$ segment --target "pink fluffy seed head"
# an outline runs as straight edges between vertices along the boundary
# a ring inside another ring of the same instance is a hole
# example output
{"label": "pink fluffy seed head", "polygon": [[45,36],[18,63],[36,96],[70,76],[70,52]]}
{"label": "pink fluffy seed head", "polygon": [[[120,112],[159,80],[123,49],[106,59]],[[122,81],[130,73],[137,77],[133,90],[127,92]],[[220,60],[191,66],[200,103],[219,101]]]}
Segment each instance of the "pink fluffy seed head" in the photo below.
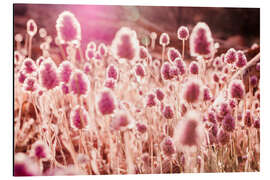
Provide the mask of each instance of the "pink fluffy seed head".
{"label": "pink fluffy seed head", "polygon": [[257,86],[258,82],[258,79],[256,75],[254,75],[250,77],[250,83],[252,87],[253,87]]}
{"label": "pink fluffy seed head", "polygon": [[32,77],[33,76],[28,76],[25,80],[23,84],[23,87],[24,91],[29,92],[33,92],[37,90],[38,88],[38,86],[36,78]]}
{"label": "pink fluffy seed head", "polygon": [[163,80],[170,80],[174,77],[173,76],[172,77],[170,72],[171,70],[171,65],[167,62],[166,62],[162,65],[161,69],[161,73]]}
{"label": "pink fluffy seed head", "polygon": [[162,33],[160,37],[160,42],[159,40],[160,45],[165,46],[166,46],[170,43],[170,39],[168,34],[166,33]]}
{"label": "pink fluffy seed head", "polygon": [[101,43],[98,47],[98,51],[100,56],[103,57],[105,57],[106,56],[108,52],[107,47],[104,43]]}
{"label": "pink fluffy seed head", "polygon": [[22,85],[27,77],[27,74],[23,71],[20,71],[18,77],[19,84],[20,82]]}
{"label": "pink fluffy seed head", "polygon": [[195,79],[193,80],[194,79],[190,80],[186,83],[184,84],[182,97],[183,97],[184,100],[188,103],[194,104],[199,102],[202,98],[202,87],[201,82]]}
{"label": "pink fluffy seed head", "polygon": [[147,130],[147,126],[145,124],[141,123],[136,123],[136,125],[138,132],[140,132],[142,134],[146,132]]}
{"label": "pink fluffy seed head", "polygon": [[218,73],[214,72],[216,73],[213,73],[213,77],[212,75],[213,81],[215,83],[219,83],[220,79],[220,75],[219,77]]}
{"label": "pink fluffy seed head", "polygon": [[167,54],[169,61],[173,63],[175,60],[175,59],[180,58],[182,58],[181,55],[177,49],[173,48],[169,48],[167,52]]}
{"label": "pink fluffy seed head", "polygon": [[32,155],[36,158],[40,160],[46,160],[50,159],[50,155],[49,151],[50,153],[48,146],[46,144],[39,140],[40,141],[37,141],[33,144],[31,149],[32,153]]}
{"label": "pink fluffy seed head", "polygon": [[173,141],[171,137],[165,137],[161,143],[161,147],[162,151],[163,152],[165,156],[170,157],[176,153],[176,149]]}
{"label": "pink fluffy seed head", "polygon": [[156,96],[159,101],[163,101],[163,100],[165,96],[164,92],[160,89],[156,89],[155,93],[156,91]]}
{"label": "pink fluffy seed head", "polygon": [[67,94],[69,94],[70,90],[69,91],[69,86],[63,83],[61,83],[61,87],[62,93],[66,95]]}
{"label": "pink fluffy seed head", "polygon": [[37,32],[37,25],[33,19],[29,19],[27,22],[27,32],[29,35],[29,36],[33,37]]}
{"label": "pink fluffy seed head", "polygon": [[35,62],[30,58],[26,58],[23,62],[22,67],[23,71],[27,73],[27,74],[31,74],[35,72],[37,69]]}
{"label": "pink fluffy seed head", "polygon": [[155,94],[150,93],[150,94],[147,95],[146,100],[146,106],[148,107],[152,107],[156,105],[156,99]]}
{"label": "pink fluffy seed head", "polygon": [[178,148],[179,149],[180,149],[184,147],[200,146],[200,145],[205,143],[204,133],[203,128],[202,121],[202,117],[201,117],[199,112],[195,111],[189,111],[183,118],[183,119],[179,121],[174,132],[174,143],[175,141]]}
{"label": "pink fluffy seed head", "polygon": [[207,120],[212,123],[215,124],[216,124],[216,116],[215,112],[211,111],[210,110],[207,114]]}
{"label": "pink fluffy seed head", "polygon": [[129,113],[125,111],[121,110],[115,113],[113,118],[112,119],[111,123],[111,127],[113,130],[120,131],[124,131],[131,128],[132,124],[133,124],[133,120]]}
{"label": "pink fluffy seed head", "polygon": [[105,80],[104,85],[106,87],[112,90],[114,90],[116,84],[116,80],[112,78],[109,78]]}
{"label": "pink fluffy seed head", "polygon": [[106,89],[101,92],[97,102],[97,109],[99,110],[100,114],[105,115],[109,115],[113,113],[114,113],[116,106],[116,101],[114,96],[112,92],[108,89]]}
{"label": "pink fluffy seed head", "polygon": [[177,36],[179,40],[187,40],[189,36],[189,31],[187,27],[185,26],[180,26],[177,31]]}
{"label": "pink fluffy seed head", "polygon": [[190,52],[191,56],[199,56],[208,57],[212,55],[214,50],[214,43],[211,31],[207,24],[202,22],[200,22],[196,24],[196,25],[193,29],[190,38]]}
{"label": "pink fluffy seed head", "polygon": [[245,114],[244,118],[244,122],[247,127],[251,127],[253,123],[253,118],[251,113],[248,109],[247,112]]}
{"label": "pink fluffy seed head", "polygon": [[232,81],[229,86],[229,94],[231,98],[240,99],[242,99],[245,93],[245,88],[243,83],[244,82],[240,80],[236,80],[236,79]]}
{"label": "pink fluffy seed head", "polygon": [[222,57],[216,57],[213,62],[213,66],[217,69],[221,68],[223,64],[221,58]]}
{"label": "pink fluffy seed head", "polygon": [[127,27],[122,27],[116,34],[114,39],[113,40],[111,45],[111,49],[113,57],[119,60],[123,59],[131,62],[139,58],[139,52],[140,50],[139,41],[138,41],[136,32]]}
{"label": "pink fluffy seed head", "polygon": [[203,90],[203,101],[210,101],[212,99],[212,95],[209,89],[210,88],[205,87]]}
{"label": "pink fluffy seed head", "polygon": [[59,71],[59,77],[61,82],[68,83],[70,80],[71,75],[73,70],[73,68],[72,64],[68,61],[63,61],[60,65],[58,69]]}
{"label": "pink fluffy seed head", "polygon": [[80,24],[74,15],[74,14],[68,11],[63,11],[58,17],[56,21],[56,25],[57,35],[59,39],[61,44],[68,43],[78,43],[81,39],[81,28]]}
{"label": "pink fluffy seed head", "polygon": [[179,71],[180,76],[181,75],[184,75],[186,72],[186,65],[184,61],[180,58],[175,59],[175,62],[174,62]]}
{"label": "pink fluffy seed head", "polygon": [[71,126],[74,130],[78,130],[87,129],[89,125],[89,116],[87,112],[83,106],[81,106],[77,105],[77,106],[73,108],[70,114],[70,124]]}
{"label": "pink fluffy seed head", "polygon": [[59,85],[59,76],[57,72],[57,68],[55,64],[52,60],[48,58],[41,64],[39,71],[39,80],[42,87],[48,90],[50,90],[54,88]]}
{"label": "pink fluffy seed head", "polygon": [[222,117],[226,116],[227,114],[231,113],[231,110],[229,104],[226,102],[222,102],[219,107],[219,115]]}
{"label": "pink fluffy seed head", "polygon": [[233,99],[229,99],[229,105],[231,109],[234,109],[236,106],[236,101]]}
{"label": "pink fluffy seed head", "polygon": [[108,66],[106,72],[107,72],[106,75],[107,73],[107,78],[112,78],[116,80],[118,80],[118,75],[119,75],[117,67],[114,65],[112,64]]}
{"label": "pink fluffy seed head", "polygon": [[234,48],[230,48],[226,53],[224,57],[225,58],[225,62],[229,64],[234,64],[232,63],[236,62],[237,58],[236,50]]}
{"label": "pink fluffy seed head", "polygon": [[255,121],[254,122],[253,126],[257,129],[260,129],[260,120],[259,119]]}
{"label": "pink fluffy seed head", "polygon": [[140,46],[139,56],[141,60],[142,59],[145,60],[149,55],[149,53],[147,49],[143,46]]}
{"label": "pink fluffy seed head", "polygon": [[135,72],[136,76],[140,77],[141,78],[142,78],[146,75],[144,66],[141,64],[136,64],[135,67]]}
{"label": "pink fluffy seed head", "polygon": [[224,118],[222,122],[222,125],[223,129],[229,132],[232,132],[235,128],[235,120],[233,116],[229,113],[224,117]]}
{"label": "pink fluffy seed head", "polygon": [[244,67],[247,63],[247,59],[243,51],[237,51],[236,55],[237,53],[237,61],[235,63],[236,67],[240,68]]}
{"label": "pink fluffy seed head", "polygon": [[189,66],[189,70],[190,74],[196,75],[199,74],[199,65],[196,61],[192,61]]}
{"label": "pink fluffy seed head", "polygon": [[173,67],[169,70],[171,71],[169,72],[171,77],[177,77],[180,73],[177,67]]}
{"label": "pink fluffy seed head", "polygon": [[75,70],[72,74],[70,80],[70,91],[79,96],[82,95],[87,95],[89,91],[89,87],[90,85],[88,77],[80,70]]}
{"label": "pink fluffy seed head", "polygon": [[168,105],[164,107],[162,112],[163,116],[167,119],[172,119],[174,117],[174,113],[172,107]]}

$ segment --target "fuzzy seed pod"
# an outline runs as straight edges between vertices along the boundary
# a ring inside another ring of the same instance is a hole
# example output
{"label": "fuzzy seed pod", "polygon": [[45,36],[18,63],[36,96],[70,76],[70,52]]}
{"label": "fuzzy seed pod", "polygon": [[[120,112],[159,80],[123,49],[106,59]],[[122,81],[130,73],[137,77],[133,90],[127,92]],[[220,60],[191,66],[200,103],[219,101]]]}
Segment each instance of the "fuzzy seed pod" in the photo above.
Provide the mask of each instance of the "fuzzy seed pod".
{"label": "fuzzy seed pod", "polygon": [[120,131],[124,131],[128,129],[132,128],[134,120],[133,119],[129,113],[125,111],[121,110],[115,113],[113,118],[112,119],[111,123],[111,127],[113,130]]}
{"label": "fuzzy seed pod", "polygon": [[71,63],[70,62],[65,60],[66,61],[63,61],[60,65],[58,69],[59,71],[59,77],[61,82],[68,83],[70,79],[72,73],[73,67]]}
{"label": "fuzzy seed pod", "polygon": [[68,94],[70,92],[69,87],[69,86],[63,83],[61,83],[61,89],[64,95],[65,93],[65,95]]}
{"label": "fuzzy seed pod", "polygon": [[141,59],[145,60],[149,55],[149,53],[147,49],[145,48],[146,47],[140,46],[140,50],[139,55],[140,59]]}
{"label": "fuzzy seed pod", "polygon": [[179,71],[180,76],[181,75],[184,75],[186,72],[186,65],[184,61],[180,58],[176,58],[174,62]]}
{"label": "fuzzy seed pod", "polygon": [[32,19],[31,19],[27,21],[27,33],[30,34],[28,35],[33,37],[37,32],[37,26],[34,20]]}
{"label": "fuzzy seed pod", "polygon": [[231,98],[240,99],[242,99],[245,93],[245,88],[243,82],[240,80],[236,80],[236,79],[232,81],[229,86],[229,94]]}
{"label": "fuzzy seed pod", "polygon": [[160,45],[165,46],[166,46],[170,43],[170,39],[168,34],[166,33],[162,33],[160,37],[160,42],[159,40]]}
{"label": "fuzzy seed pod", "polygon": [[212,95],[208,87],[205,87],[203,90],[203,101],[210,101],[212,99]]}
{"label": "fuzzy seed pod", "polygon": [[110,78],[106,79],[106,81],[104,82],[104,86],[112,90],[115,88],[116,80],[112,78]]}
{"label": "fuzzy seed pod", "polygon": [[23,86],[24,91],[34,92],[35,91],[38,89],[38,85],[36,81],[37,81],[36,78],[32,77],[33,76],[28,76],[25,80]]}
{"label": "fuzzy seed pod", "polygon": [[81,39],[81,28],[80,24],[74,15],[74,14],[68,11],[64,11],[59,15],[57,19],[56,24],[57,35],[61,44],[68,43],[75,43],[77,44]]}
{"label": "fuzzy seed pod", "polygon": [[251,127],[253,123],[253,118],[250,111],[248,110],[245,115],[244,118],[244,122],[247,127]]}
{"label": "fuzzy seed pod", "polygon": [[190,74],[194,74],[195,75],[199,74],[199,65],[196,61],[192,61],[189,66],[189,70]]}
{"label": "fuzzy seed pod", "polygon": [[141,123],[136,123],[137,130],[141,133],[143,134],[144,133],[147,131],[147,126],[145,124]]}
{"label": "fuzzy seed pod", "polygon": [[162,65],[161,69],[161,73],[163,80],[170,80],[174,77],[172,76],[171,76],[170,72],[171,68],[170,64],[167,62],[166,62]]}
{"label": "fuzzy seed pod", "polygon": [[84,107],[82,106],[76,105],[78,106],[75,106],[72,110],[70,114],[70,123],[71,127],[75,130],[78,130],[87,129],[89,125],[89,119],[88,114]]}
{"label": "fuzzy seed pod", "polygon": [[230,48],[226,53],[224,57],[225,58],[225,62],[229,64],[234,64],[232,63],[236,62],[237,58],[236,50],[234,48]]}
{"label": "fuzzy seed pod", "polygon": [[140,50],[139,41],[138,41],[136,32],[127,27],[123,27],[116,33],[115,37],[112,42],[111,47],[112,54],[117,60],[124,59],[130,61],[131,61],[135,60],[139,58],[139,52]]}
{"label": "fuzzy seed pod", "polygon": [[198,56],[209,57],[213,54],[214,48],[214,43],[212,35],[210,29],[206,23],[200,22],[193,28],[190,38],[190,52],[191,56]]}
{"label": "fuzzy seed pod", "polygon": [[118,79],[118,71],[117,67],[112,64],[108,66],[106,71],[107,73],[106,72],[107,78],[112,78],[116,80]]}
{"label": "fuzzy seed pod", "polygon": [[250,83],[252,87],[256,87],[258,83],[258,79],[256,75],[252,75],[254,76],[251,76],[250,81]]}
{"label": "fuzzy seed pod", "polygon": [[20,71],[19,74],[18,79],[19,83],[23,84],[26,78],[27,78],[27,74],[23,71]]}
{"label": "fuzzy seed pod", "polygon": [[168,105],[164,107],[162,112],[163,116],[167,119],[172,119],[174,117],[174,113],[172,107]]}
{"label": "fuzzy seed pod", "polygon": [[55,64],[52,60],[48,58],[43,62],[42,63],[39,70],[39,80],[42,87],[48,90],[52,89],[59,85],[59,77],[57,72],[57,68]]}
{"label": "fuzzy seed pod", "polygon": [[235,128],[235,120],[233,116],[229,113],[224,117],[222,124],[223,129],[229,132],[232,132]]}
{"label": "fuzzy seed pod", "polygon": [[177,31],[177,36],[179,40],[187,40],[189,36],[189,31],[187,27],[185,26],[180,26]]}
{"label": "fuzzy seed pod", "polygon": [[181,55],[177,49],[173,48],[169,48],[167,52],[167,54],[169,61],[173,63],[175,60],[175,59],[180,58],[182,58]]}
{"label": "fuzzy seed pod", "polygon": [[172,137],[167,136],[169,137],[165,137],[161,143],[161,147],[162,151],[164,154],[165,155],[168,157],[170,157],[176,153],[176,149],[172,139],[170,138]]}
{"label": "fuzzy seed pod", "polygon": [[247,59],[243,51],[237,51],[236,56],[237,54],[237,61],[235,63],[236,67],[240,68],[244,67],[247,63]]}
{"label": "fuzzy seed pod", "polygon": [[145,73],[145,69],[143,65],[141,64],[136,64],[135,67],[135,75],[141,78],[143,78],[146,74]]}
{"label": "fuzzy seed pod", "polygon": [[101,92],[97,102],[97,108],[102,115],[108,115],[113,113],[116,107],[116,103],[115,98],[113,94],[109,89],[106,89]]}
{"label": "fuzzy seed pod", "polygon": [[51,156],[49,148],[45,143],[39,140],[40,141],[37,141],[32,145],[31,152],[34,157],[38,159],[47,160],[51,158]]}
{"label": "fuzzy seed pod", "polygon": [[88,77],[81,71],[79,70],[75,70],[72,74],[70,80],[70,91],[74,93],[72,94],[80,95],[78,96],[83,95],[87,95],[89,90],[89,83],[90,85]]}
{"label": "fuzzy seed pod", "polygon": [[26,73],[28,74],[32,74],[32,73],[36,72],[37,68],[35,62],[30,58],[26,58],[23,62],[22,66],[22,70]]}
{"label": "fuzzy seed pod", "polygon": [[174,131],[174,141],[175,141],[178,148],[179,149],[183,148],[182,147],[182,146],[187,147],[195,146],[199,147],[201,145],[205,143],[205,134],[204,134],[202,122],[201,117],[199,112],[195,111],[189,111],[184,117],[182,120],[180,120]]}
{"label": "fuzzy seed pod", "polygon": [[193,80],[194,79],[190,80],[186,83],[184,84],[182,97],[183,97],[184,100],[188,103],[198,103],[202,98],[201,99],[202,95],[202,87],[201,82],[195,79]]}
{"label": "fuzzy seed pod", "polygon": [[156,105],[155,95],[153,94],[148,94],[146,100],[146,106],[148,107],[152,107]]}

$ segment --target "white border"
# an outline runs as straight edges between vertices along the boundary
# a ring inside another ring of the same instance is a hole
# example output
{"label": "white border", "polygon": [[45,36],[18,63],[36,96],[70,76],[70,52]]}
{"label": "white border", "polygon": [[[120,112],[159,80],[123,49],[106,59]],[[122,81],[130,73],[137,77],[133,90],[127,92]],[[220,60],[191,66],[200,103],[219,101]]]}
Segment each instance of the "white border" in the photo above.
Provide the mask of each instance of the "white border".
{"label": "white border", "polygon": [[[270,40],[269,37],[270,26],[269,28],[270,7],[267,0],[262,0],[258,1],[252,0],[173,0],[143,0],[140,2],[137,0],[95,0],[79,0],[79,2],[75,0],[58,0],[54,1],[42,0],[37,1],[33,0],[24,0],[22,1],[17,0],[5,1],[1,6],[1,41],[1,71],[0,69],[1,75],[1,106],[0,131],[1,135],[0,148],[1,155],[0,162],[0,177],[10,177],[7,179],[17,179],[11,176],[12,172],[12,138],[13,134],[12,129],[12,115],[13,111],[12,106],[12,93],[13,89],[12,84],[12,51],[13,41],[12,37],[13,31],[12,29],[13,25],[13,3],[30,3],[53,4],[95,4],[118,5],[137,5],[174,6],[219,7],[257,7],[261,8],[261,56],[263,57],[261,63],[261,135],[261,173],[225,173],[219,174],[215,173],[209,174],[193,174],[167,175],[139,175],[117,176],[113,175],[107,176],[78,176],[74,177],[70,176],[60,177],[49,177],[51,179],[90,179],[88,178],[101,179],[110,178],[114,179],[129,178],[133,179],[142,178],[155,178],[159,179],[170,178],[177,179],[181,178],[196,179],[200,178],[204,179],[219,179],[238,178],[249,179],[270,177],[269,165],[270,161],[269,137],[270,121],[269,115],[267,112],[270,107],[270,84],[269,80],[270,76],[269,71],[270,66],[269,49]],[[48,177],[40,177],[30,178],[19,178],[22,179],[47,179]]]}

